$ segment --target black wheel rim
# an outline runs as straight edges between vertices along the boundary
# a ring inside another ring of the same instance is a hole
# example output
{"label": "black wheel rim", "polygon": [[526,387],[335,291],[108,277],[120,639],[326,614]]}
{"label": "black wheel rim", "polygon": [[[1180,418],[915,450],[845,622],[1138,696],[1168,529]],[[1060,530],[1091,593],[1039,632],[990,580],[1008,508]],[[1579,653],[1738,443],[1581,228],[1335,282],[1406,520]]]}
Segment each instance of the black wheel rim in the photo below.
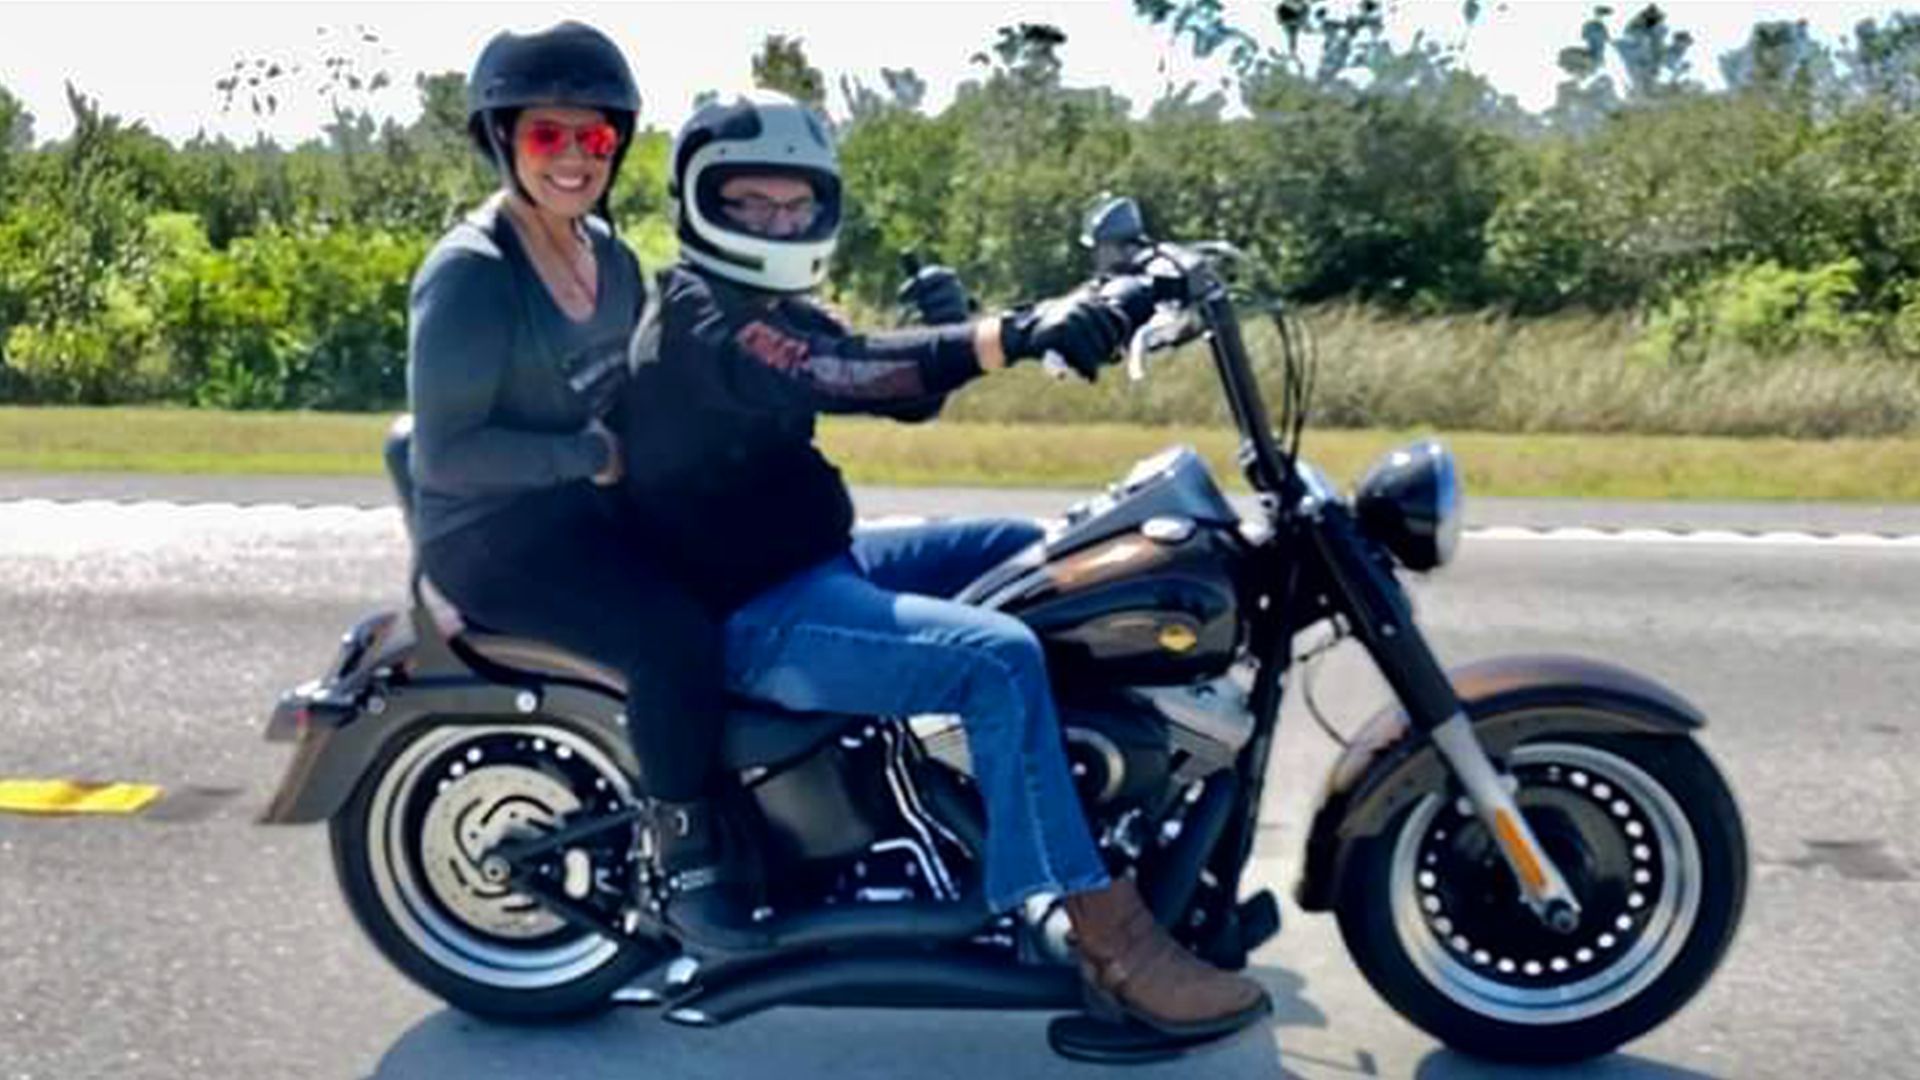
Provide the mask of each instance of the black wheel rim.
{"label": "black wheel rim", "polygon": [[1693,830],[1672,794],[1639,767],[1612,751],[1581,743],[1538,743],[1519,747],[1508,766],[1520,785],[1515,799],[1583,907],[1579,926],[1569,935],[1548,930],[1521,900],[1517,884],[1479,821],[1456,801],[1429,795],[1405,820],[1393,854],[1391,881],[1394,923],[1400,946],[1423,976],[1450,1000],[1480,1014],[1518,1024],[1574,1023],[1617,1008],[1643,991],[1672,965],[1694,924],[1701,897],[1701,865]]}

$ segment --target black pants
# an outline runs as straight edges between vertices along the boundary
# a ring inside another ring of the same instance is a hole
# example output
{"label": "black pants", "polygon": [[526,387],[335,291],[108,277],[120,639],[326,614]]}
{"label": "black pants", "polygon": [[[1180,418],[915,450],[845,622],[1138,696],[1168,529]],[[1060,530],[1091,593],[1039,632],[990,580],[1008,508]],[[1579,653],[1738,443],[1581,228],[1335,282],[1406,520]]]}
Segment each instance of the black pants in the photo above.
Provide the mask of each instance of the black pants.
{"label": "black pants", "polygon": [[425,544],[421,552],[422,567],[433,584],[466,615],[499,632],[543,641],[626,673],[629,685],[627,726],[640,767],[644,794],[673,801],[687,801],[705,794],[715,768],[724,709],[720,630],[714,617],[663,570],[631,523],[616,511],[607,494],[582,481],[528,495],[510,509]]}

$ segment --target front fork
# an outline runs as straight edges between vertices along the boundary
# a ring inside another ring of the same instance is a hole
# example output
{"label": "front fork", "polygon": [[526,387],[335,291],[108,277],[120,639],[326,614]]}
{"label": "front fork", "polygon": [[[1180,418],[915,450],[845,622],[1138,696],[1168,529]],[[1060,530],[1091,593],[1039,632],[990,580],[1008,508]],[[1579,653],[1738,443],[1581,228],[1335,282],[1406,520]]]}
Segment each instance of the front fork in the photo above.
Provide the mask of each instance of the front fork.
{"label": "front fork", "polygon": [[1568,934],[1579,925],[1581,909],[1566,880],[1520,812],[1512,788],[1490,760],[1441,665],[1417,627],[1400,584],[1375,555],[1342,503],[1328,501],[1315,508],[1312,527],[1329,589],[1338,595],[1323,598],[1348,615],[1355,636],[1363,643],[1405,707],[1412,726],[1428,737],[1457,780],[1519,883],[1524,902],[1549,929]]}

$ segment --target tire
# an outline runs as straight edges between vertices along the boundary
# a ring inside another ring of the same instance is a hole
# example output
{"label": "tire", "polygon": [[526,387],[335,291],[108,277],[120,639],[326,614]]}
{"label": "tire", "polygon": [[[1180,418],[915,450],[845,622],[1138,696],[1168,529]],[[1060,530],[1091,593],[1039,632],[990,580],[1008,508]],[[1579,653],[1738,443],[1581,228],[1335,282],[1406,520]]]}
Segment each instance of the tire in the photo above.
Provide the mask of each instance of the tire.
{"label": "tire", "polygon": [[[613,993],[663,957],[643,948],[620,949],[603,936],[572,927],[530,899],[489,883],[479,873],[478,854],[508,836],[530,836],[549,830],[560,815],[581,809],[614,810],[632,798],[630,781],[594,734],[556,721],[532,718],[522,726],[434,724],[385,749],[329,828],[335,872],[355,918],[379,951],[408,978],[455,1007],[486,1018],[511,1022],[538,1022],[587,1015],[606,1008]],[[631,885],[632,829],[607,833],[586,861],[585,877],[608,896]]]}
{"label": "tire", "polygon": [[1351,853],[1335,909],[1344,942],[1376,992],[1406,1018],[1451,1048],[1490,1060],[1560,1064],[1604,1054],[1664,1023],[1703,986],[1727,951],[1743,909],[1748,869],[1744,830],[1730,790],[1710,759],[1690,737],[1554,734],[1550,725],[1511,751],[1504,765],[1520,779],[1519,806],[1583,904],[1581,926],[1570,935],[1553,935],[1518,902],[1518,886],[1476,816],[1462,815],[1452,793],[1426,795]]}

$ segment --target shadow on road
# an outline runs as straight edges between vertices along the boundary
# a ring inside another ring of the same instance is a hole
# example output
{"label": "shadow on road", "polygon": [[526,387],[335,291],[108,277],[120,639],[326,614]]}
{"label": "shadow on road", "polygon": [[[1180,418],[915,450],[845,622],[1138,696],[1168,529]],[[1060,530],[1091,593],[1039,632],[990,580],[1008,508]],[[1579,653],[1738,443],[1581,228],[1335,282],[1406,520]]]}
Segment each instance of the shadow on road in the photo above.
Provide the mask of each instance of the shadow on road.
{"label": "shadow on road", "polygon": [[[1356,1046],[1349,1056],[1288,1050],[1288,1029],[1326,1029],[1329,1017],[1305,995],[1306,980],[1288,969],[1261,967],[1250,970],[1272,993],[1276,1012],[1271,1025],[1199,1058],[1122,1070],[1102,1070],[1058,1058],[1046,1047],[1046,1013],[778,1008],[719,1029],[687,1028],[663,1021],[657,1009],[623,1008],[589,1021],[545,1027],[519,1027],[490,1023],[447,1008],[431,1014],[402,1035],[384,1055],[370,1080],[628,1080],[643,1075],[650,1080],[789,1080],[830,1076],[837,1080],[910,1076],[918,1080],[1083,1080],[1098,1075],[1157,1078],[1206,1076],[1209,1080],[1285,1080],[1384,1076],[1372,1051]],[[1710,1075],[1620,1053],[1574,1067],[1552,1070],[1497,1066],[1441,1048],[1423,1057],[1413,1075],[1418,1080],[1511,1080],[1548,1075],[1576,1080],[1713,1080]]]}
{"label": "shadow on road", "polygon": [[[1101,1071],[1056,1057],[1046,1046],[1046,1014],[943,1011],[834,1010],[789,1008],[773,1010],[720,1029],[691,1029],[660,1021],[656,1010],[623,1009],[589,1021],[553,1027],[523,1028],[492,1024],[447,1008],[432,1014],[404,1034],[385,1054],[371,1080],[479,1080],[534,1077],[543,1080],[626,1080],[642,1074],[653,1080],[708,1078],[898,1077],[1000,1080],[1047,1078],[1082,1080]],[[1272,1030],[1253,1033],[1201,1058],[1127,1070],[1129,1078],[1206,1075],[1211,1080],[1284,1080],[1291,1075],[1275,1046],[1287,1027],[1325,1027],[1326,1015],[1302,996],[1304,980],[1292,972],[1268,968],[1254,971],[1273,994],[1276,1008]]]}
{"label": "shadow on road", "polygon": [[1535,1066],[1498,1066],[1440,1048],[1424,1058],[1414,1074],[1415,1080],[1515,1080],[1551,1075],[1556,1080],[1699,1080],[1716,1080],[1712,1075],[1627,1054],[1615,1054],[1578,1065],[1548,1070]]}

